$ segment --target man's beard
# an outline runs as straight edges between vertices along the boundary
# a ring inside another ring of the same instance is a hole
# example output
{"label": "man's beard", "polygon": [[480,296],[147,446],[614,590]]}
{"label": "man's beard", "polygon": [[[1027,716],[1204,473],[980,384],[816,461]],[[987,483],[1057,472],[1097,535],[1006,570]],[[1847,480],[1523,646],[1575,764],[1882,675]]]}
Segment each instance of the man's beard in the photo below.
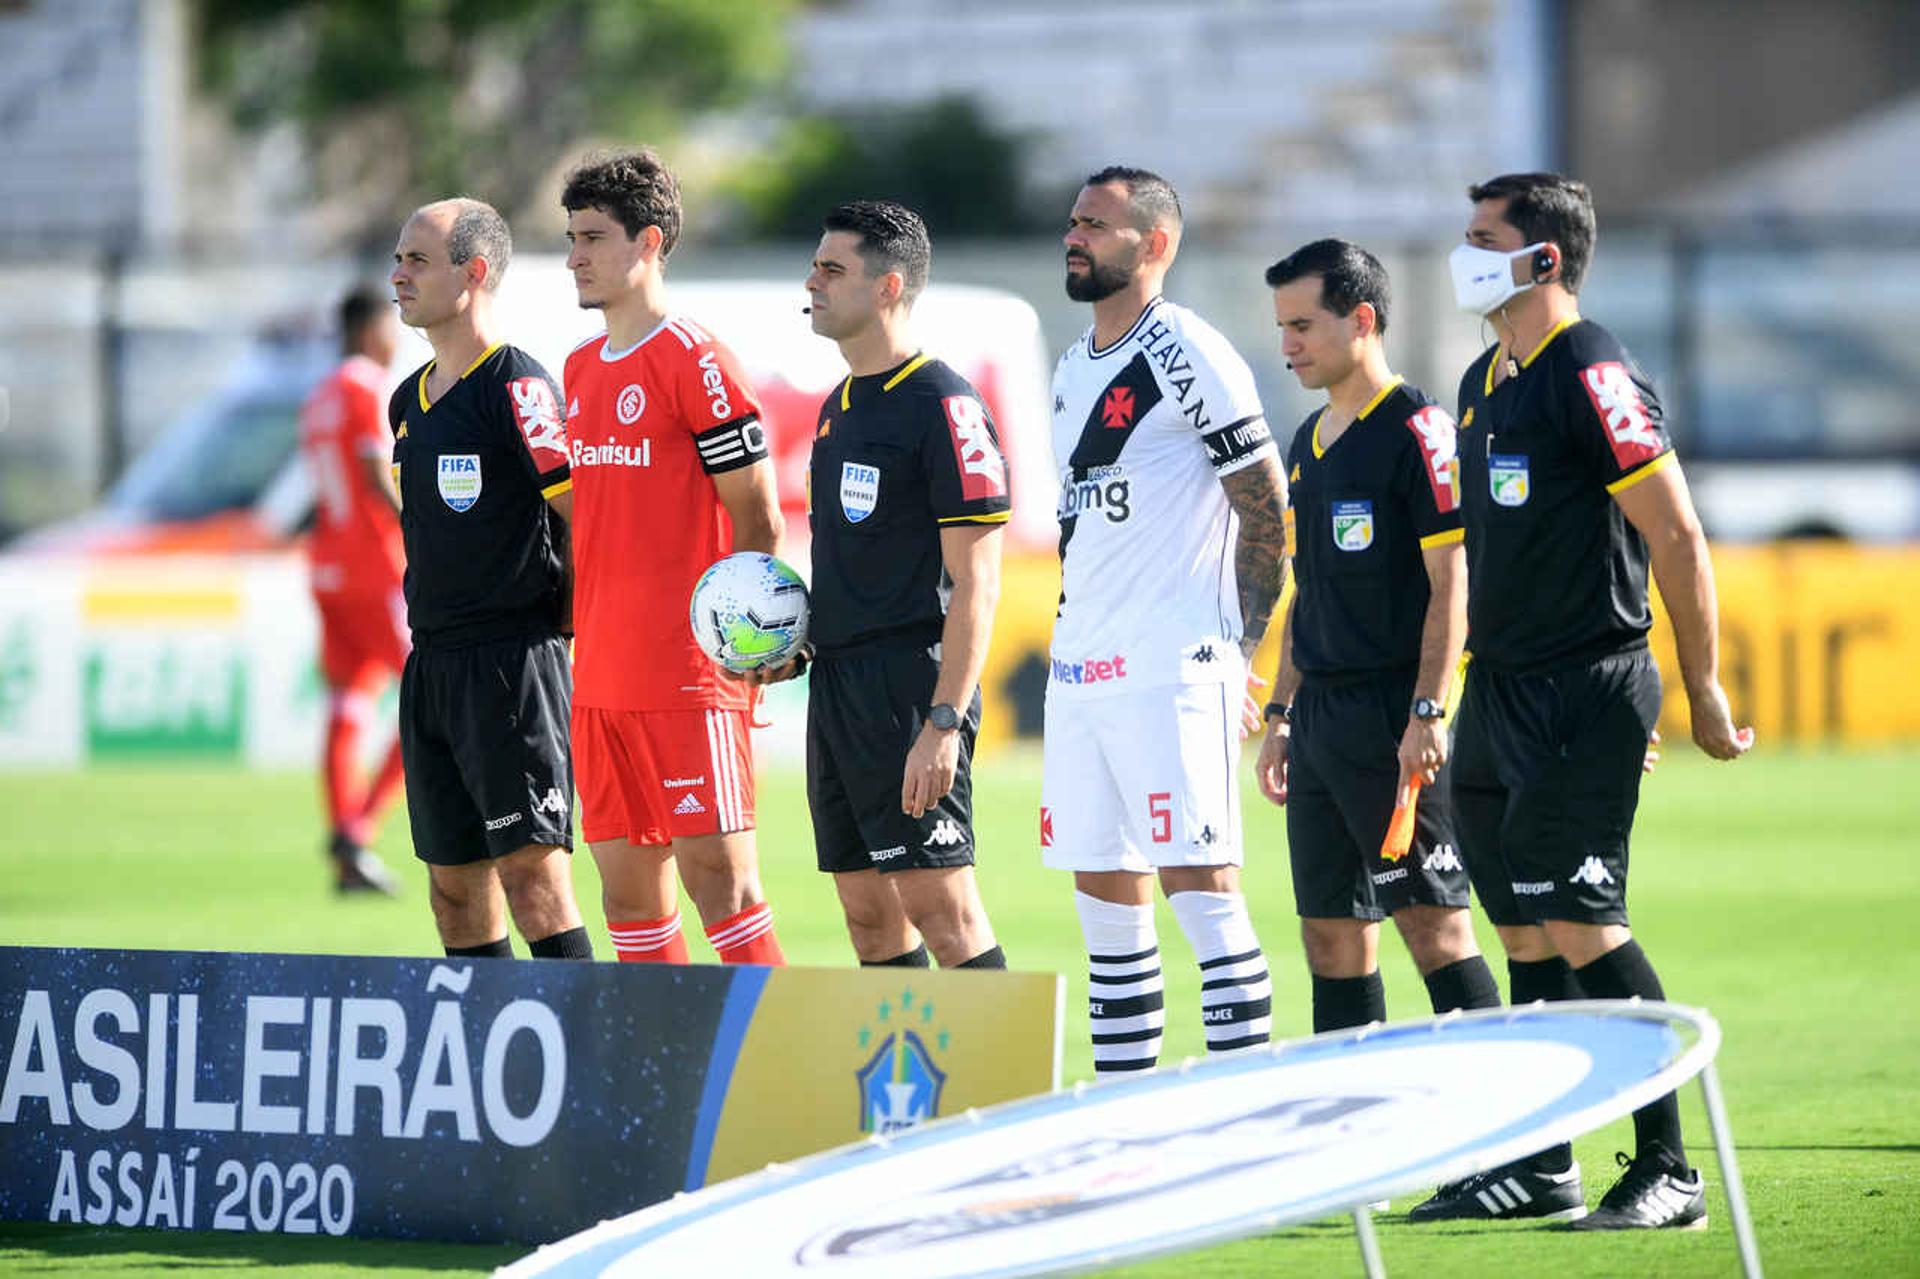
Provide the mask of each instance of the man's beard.
{"label": "man's beard", "polygon": [[1071,300],[1078,302],[1098,302],[1122,290],[1130,284],[1133,274],[1131,268],[1111,263],[1104,265],[1085,255],[1076,255],[1076,260],[1086,263],[1086,270],[1078,275],[1068,272],[1065,282],[1066,292]]}

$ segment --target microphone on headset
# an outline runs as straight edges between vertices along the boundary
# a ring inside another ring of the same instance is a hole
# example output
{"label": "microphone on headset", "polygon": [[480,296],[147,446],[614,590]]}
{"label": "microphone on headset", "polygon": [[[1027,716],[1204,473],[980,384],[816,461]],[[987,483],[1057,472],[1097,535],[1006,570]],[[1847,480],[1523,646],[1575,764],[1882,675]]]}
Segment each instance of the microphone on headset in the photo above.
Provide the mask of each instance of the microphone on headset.
{"label": "microphone on headset", "polygon": [[813,308],[810,306],[804,306],[800,309],[800,313],[804,315],[811,315]]}

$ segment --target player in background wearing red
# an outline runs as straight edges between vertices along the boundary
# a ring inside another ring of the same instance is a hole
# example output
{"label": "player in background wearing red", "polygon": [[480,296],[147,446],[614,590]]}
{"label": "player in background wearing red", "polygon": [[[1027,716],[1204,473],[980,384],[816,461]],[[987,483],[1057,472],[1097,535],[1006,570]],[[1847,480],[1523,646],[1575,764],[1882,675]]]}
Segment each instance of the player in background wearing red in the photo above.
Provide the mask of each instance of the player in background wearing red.
{"label": "player in background wearing red", "polygon": [[299,413],[300,444],[315,488],[316,511],[307,549],[311,586],[320,620],[322,672],[329,692],[322,774],[330,828],[329,847],[338,892],[396,892],[396,880],[367,846],[404,780],[397,736],[371,778],[361,776],[358,763],[362,740],[381,693],[401,672],[410,646],[402,590],[404,559],[397,501],[389,476],[392,440],[385,420],[388,368],[398,345],[398,326],[392,303],[377,290],[363,286],[348,293],[338,307],[344,359],[311,393]]}
{"label": "player in background wearing red", "polygon": [[695,646],[686,613],[694,584],[710,563],[734,551],[776,552],[783,526],[758,400],[731,352],[694,320],[670,311],[663,276],[683,219],[676,179],[655,153],[643,150],[591,157],[568,177],[561,202],[568,213],[569,259],[581,307],[603,310],[608,330],[571,353],[564,371],[574,487],[576,649],[572,741],[583,810],[582,829],[600,871],[608,930],[622,962],[687,962],[673,872],[675,866],[722,962],[784,964],[757,872],[753,770],[749,734],[753,688],[726,676]]}

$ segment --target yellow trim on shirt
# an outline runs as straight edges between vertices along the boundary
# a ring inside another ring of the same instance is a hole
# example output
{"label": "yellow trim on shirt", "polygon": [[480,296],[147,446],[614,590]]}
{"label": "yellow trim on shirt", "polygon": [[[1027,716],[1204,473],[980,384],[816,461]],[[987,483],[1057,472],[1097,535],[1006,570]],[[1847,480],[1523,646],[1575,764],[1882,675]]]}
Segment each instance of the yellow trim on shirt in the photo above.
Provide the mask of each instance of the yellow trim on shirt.
{"label": "yellow trim on shirt", "polygon": [[572,485],[570,477],[560,481],[541,490],[541,494],[544,499],[550,499],[570,491]]}
{"label": "yellow trim on shirt", "polygon": [[1394,375],[1367,403],[1356,416],[1355,422],[1364,420],[1386,398],[1406,380],[1403,375]]}
{"label": "yellow trim on shirt", "polygon": [[1607,493],[1616,495],[1637,484],[1651,475],[1663,469],[1674,461],[1676,454],[1671,449],[1636,470],[1607,485]]}
{"label": "yellow trim on shirt", "polygon": [[[882,392],[889,392],[932,358],[929,354],[921,353],[915,356],[882,385]],[[850,390],[854,375],[850,374],[841,386],[840,399],[842,411],[850,411]]]}
{"label": "yellow trim on shirt", "polygon": [[1446,530],[1421,538],[1419,544],[1422,549],[1429,549],[1461,542],[1464,538],[1464,527],[1450,530]]}
{"label": "yellow trim on shirt", "polygon": [[408,425],[404,420],[394,435],[395,441],[406,438],[408,431]]}
{"label": "yellow trim on shirt", "polygon": [[[422,370],[418,378],[417,391],[420,406],[423,412],[432,410],[432,402],[428,400],[426,392],[426,383],[438,360],[430,360]],[[486,348],[462,373],[460,381],[469,375],[505,344],[495,343]]]}
{"label": "yellow trim on shirt", "polygon": [[[1581,317],[1576,313],[1565,318],[1554,326],[1526,358],[1520,362],[1520,369],[1528,368],[1565,329],[1580,321]],[[1495,357],[1488,362],[1485,377],[1485,394],[1490,396],[1494,388],[1493,376],[1495,367],[1502,357],[1497,351]]]}
{"label": "yellow trim on shirt", "polygon": [[890,391],[903,381],[921,366],[929,361],[932,357],[923,352],[915,357],[883,385],[883,391]]}
{"label": "yellow trim on shirt", "polygon": [[1010,518],[1010,511],[981,515],[973,515],[937,518],[937,523],[942,525],[967,523],[976,524],[998,524],[1007,522]]}
{"label": "yellow trim on shirt", "polygon": [[[1353,424],[1362,421],[1397,388],[1406,380],[1403,375],[1393,375],[1354,417]],[[1318,459],[1324,456],[1325,448],[1320,439],[1320,428],[1329,409],[1329,405],[1324,406],[1314,421],[1311,439],[1311,445],[1314,457]]]}

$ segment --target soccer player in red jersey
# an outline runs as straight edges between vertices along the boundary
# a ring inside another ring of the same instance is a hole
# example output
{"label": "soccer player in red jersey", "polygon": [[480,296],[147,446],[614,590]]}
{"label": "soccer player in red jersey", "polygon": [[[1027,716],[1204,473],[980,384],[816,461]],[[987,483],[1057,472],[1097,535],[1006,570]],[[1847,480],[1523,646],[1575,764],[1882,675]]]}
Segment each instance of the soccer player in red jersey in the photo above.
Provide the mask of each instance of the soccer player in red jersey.
{"label": "soccer player in red jersey", "polygon": [[693,320],[669,310],[662,276],[682,223],[677,181],[656,154],[646,150],[592,157],[567,178],[562,200],[568,215],[569,259],[581,306],[604,311],[608,331],[573,350],[564,371],[574,492],[576,666],[571,734],[586,837],[600,871],[609,932],[622,962],[686,962],[673,873],[675,864],[719,957],[729,963],[783,964],[757,871],[749,727],[752,687],[726,676],[696,647],[688,622],[688,600],[701,572],[730,551],[775,552],[783,527],[758,399],[731,352]]}
{"label": "soccer player in red jersey", "polygon": [[304,402],[299,419],[300,444],[315,488],[316,513],[307,548],[311,586],[321,622],[321,667],[329,691],[323,777],[330,828],[329,850],[339,892],[395,892],[393,876],[366,845],[404,780],[397,737],[371,779],[360,776],[356,757],[379,694],[402,670],[409,647],[402,590],[404,559],[397,501],[388,474],[392,442],[385,419],[387,368],[397,348],[398,327],[392,304],[379,292],[366,286],[348,292],[338,308],[344,359]]}

